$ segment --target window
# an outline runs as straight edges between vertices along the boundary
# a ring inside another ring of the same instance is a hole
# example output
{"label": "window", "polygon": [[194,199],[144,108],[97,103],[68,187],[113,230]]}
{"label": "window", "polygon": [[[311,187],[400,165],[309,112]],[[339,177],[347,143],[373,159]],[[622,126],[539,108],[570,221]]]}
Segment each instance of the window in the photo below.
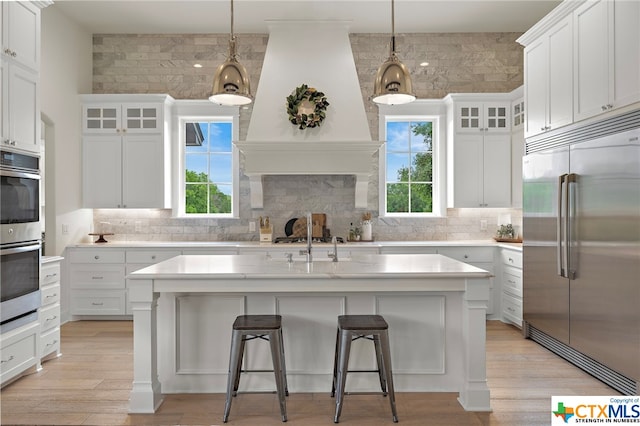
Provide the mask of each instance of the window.
{"label": "window", "polygon": [[233,216],[235,200],[234,194],[237,160],[232,142],[233,136],[233,122],[232,118],[217,117],[208,119],[181,119],[181,128],[184,151],[183,199],[184,203],[184,216],[207,215],[225,216],[229,217]]}
{"label": "window", "polygon": [[438,170],[438,163],[436,155],[438,148],[437,138],[438,130],[438,117],[403,116],[383,116],[386,145],[381,156],[381,185],[384,185],[384,191],[381,187],[381,199],[385,203],[381,207],[381,212],[386,215],[440,215],[440,203],[437,196],[439,193]]}

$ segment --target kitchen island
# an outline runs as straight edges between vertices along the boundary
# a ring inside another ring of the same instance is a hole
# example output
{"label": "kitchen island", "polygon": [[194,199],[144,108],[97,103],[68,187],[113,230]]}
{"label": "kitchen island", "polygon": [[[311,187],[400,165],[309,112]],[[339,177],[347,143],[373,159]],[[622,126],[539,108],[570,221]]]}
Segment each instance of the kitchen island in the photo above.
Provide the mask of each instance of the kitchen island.
{"label": "kitchen island", "polygon": [[[134,379],[130,399],[130,413],[152,413],[162,404],[162,393],[225,392],[227,378],[231,325],[238,314],[279,314],[283,316],[283,330],[289,390],[296,392],[330,392],[337,316],[343,314],[379,314],[384,316],[389,325],[395,387],[397,391],[442,392],[458,392],[460,404],[468,411],[490,411],[489,390],[486,383],[485,334],[485,314],[489,293],[489,272],[438,254],[390,254],[356,256],[332,262],[320,257],[311,263],[257,255],[181,255],[132,273],[128,276],[134,324]],[[269,345],[257,343],[248,346],[244,366],[249,369],[270,369]],[[360,340],[352,345],[352,366],[362,369],[375,368],[375,357],[369,342]],[[268,373],[248,373],[242,381],[240,390],[270,390],[274,388],[273,375]],[[369,391],[377,389],[377,374],[350,376],[346,391]]]}

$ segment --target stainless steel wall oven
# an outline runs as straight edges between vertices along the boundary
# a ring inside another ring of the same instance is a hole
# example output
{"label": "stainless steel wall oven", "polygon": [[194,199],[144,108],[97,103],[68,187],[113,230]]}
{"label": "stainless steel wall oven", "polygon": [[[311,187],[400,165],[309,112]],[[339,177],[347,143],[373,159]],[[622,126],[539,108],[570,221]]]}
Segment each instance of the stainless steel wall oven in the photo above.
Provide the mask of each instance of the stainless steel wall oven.
{"label": "stainless steel wall oven", "polygon": [[40,305],[40,293],[39,288],[40,278],[41,242],[40,211],[40,177],[38,156],[8,151],[0,150],[0,313],[0,331],[5,332],[37,319],[37,310]]}

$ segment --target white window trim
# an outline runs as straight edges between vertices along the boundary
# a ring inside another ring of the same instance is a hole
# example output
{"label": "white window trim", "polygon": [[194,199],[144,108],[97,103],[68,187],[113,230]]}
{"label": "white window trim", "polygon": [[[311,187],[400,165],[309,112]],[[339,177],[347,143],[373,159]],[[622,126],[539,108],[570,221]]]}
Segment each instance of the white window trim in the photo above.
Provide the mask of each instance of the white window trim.
{"label": "white window trim", "polygon": [[[379,151],[379,217],[408,218],[423,218],[446,217],[446,114],[445,105],[442,100],[418,100],[409,104],[389,106],[385,105],[379,106],[379,134],[384,143]],[[386,213],[386,123],[391,120],[427,120],[433,122],[433,145],[432,150],[433,160],[433,176],[435,183],[433,187],[433,211],[429,213]]]}
{"label": "white window trim", "polygon": [[[177,100],[174,106],[172,138],[175,142],[172,150],[175,159],[172,172],[173,180],[172,208],[174,217],[185,218],[221,219],[234,218],[240,219],[239,207],[239,184],[240,180],[239,151],[235,144],[239,137],[239,106],[222,106],[214,104],[206,100]],[[200,120],[212,121],[219,120],[232,120],[232,212],[228,214],[215,213],[211,214],[185,214],[184,190],[185,184],[185,153],[184,146],[185,142],[183,128],[185,122]]]}

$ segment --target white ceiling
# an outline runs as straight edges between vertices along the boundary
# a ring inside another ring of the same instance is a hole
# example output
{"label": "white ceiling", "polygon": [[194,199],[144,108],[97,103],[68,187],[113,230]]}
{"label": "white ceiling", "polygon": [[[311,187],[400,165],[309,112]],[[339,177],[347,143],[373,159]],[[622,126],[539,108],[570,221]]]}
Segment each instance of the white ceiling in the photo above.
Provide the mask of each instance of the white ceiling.
{"label": "white ceiling", "polygon": [[[107,33],[155,34],[162,33],[230,33],[230,0],[131,0],[127,1],[109,0],[55,0],[52,6],[94,34]],[[524,32],[560,3],[560,0],[395,0],[395,33],[438,32]],[[391,0],[234,0],[234,33],[268,33],[268,20],[340,20],[349,22],[350,33],[391,33]]]}

